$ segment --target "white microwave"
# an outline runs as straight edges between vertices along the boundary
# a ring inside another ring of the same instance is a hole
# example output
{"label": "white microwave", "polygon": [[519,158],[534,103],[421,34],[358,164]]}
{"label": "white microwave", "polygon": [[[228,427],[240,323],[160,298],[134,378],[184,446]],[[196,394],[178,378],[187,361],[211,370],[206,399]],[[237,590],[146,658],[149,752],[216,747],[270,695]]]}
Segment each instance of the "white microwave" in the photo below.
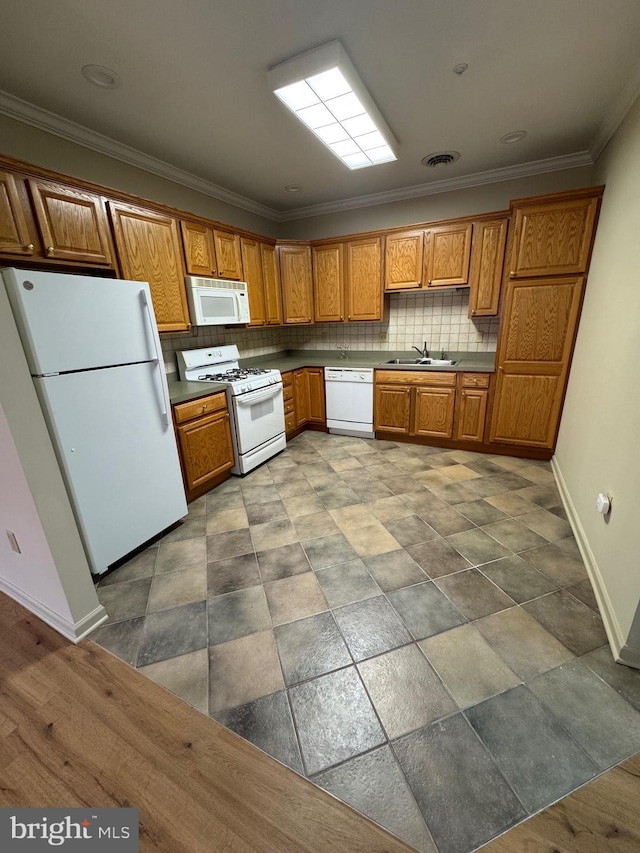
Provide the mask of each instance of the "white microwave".
{"label": "white microwave", "polygon": [[188,300],[192,324],[197,326],[218,325],[245,324],[250,321],[248,294],[248,286],[246,282],[232,281],[192,276],[186,276],[186,283]]}

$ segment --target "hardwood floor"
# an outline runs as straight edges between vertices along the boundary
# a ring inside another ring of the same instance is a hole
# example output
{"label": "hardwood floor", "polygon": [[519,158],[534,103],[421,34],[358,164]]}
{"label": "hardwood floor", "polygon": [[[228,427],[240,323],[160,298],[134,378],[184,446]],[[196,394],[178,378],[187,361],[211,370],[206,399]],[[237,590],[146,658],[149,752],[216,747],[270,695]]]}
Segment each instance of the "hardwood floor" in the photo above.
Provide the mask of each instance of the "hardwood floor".
{"label": "hardwood floor", "polygon": [[[75,647],[9,598],[0,595],[0,806],[137,806],[140,810],[140,850],[145,851],[279,851],[398,853],[412,849],[177,698],[87,639]],[[640,849],[640,756],[636,756],[483,848],[483,853],[631,853]]]}

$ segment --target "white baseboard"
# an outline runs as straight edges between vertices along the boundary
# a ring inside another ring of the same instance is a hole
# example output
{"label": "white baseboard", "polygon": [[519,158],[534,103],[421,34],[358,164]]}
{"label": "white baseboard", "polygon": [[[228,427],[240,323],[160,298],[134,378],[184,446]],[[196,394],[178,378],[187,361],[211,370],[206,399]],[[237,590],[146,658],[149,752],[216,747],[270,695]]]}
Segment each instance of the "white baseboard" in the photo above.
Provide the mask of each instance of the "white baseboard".
{"label": "white baseboard", "polygon": [[640,649],[632,649],[626,645],[626,639],[616,616],[599,568],[579,518],[555,455],[551,461],[551,465],[562,501],[593,588],[596,599],[614,657],[618,662],[640,668]]}
{"label": "white baseboard", "polygon": [[101,604],[97,608],[74,624],[71,619],[61,615],[14,585],[6,579],[0,577],[0,590],[16,601],[72,642],[77,643],[91,631],[108,618],[108,614]]}

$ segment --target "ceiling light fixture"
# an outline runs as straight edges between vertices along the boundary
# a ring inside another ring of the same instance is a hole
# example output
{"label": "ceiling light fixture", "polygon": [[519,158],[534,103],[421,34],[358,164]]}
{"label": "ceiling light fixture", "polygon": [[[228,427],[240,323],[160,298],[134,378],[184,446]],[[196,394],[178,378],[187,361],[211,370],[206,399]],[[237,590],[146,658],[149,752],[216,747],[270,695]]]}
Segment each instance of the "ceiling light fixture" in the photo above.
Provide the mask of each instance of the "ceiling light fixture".
{"label": "ceiling light fixture", "polygon": [[278,65],[269,70],[267,77],[272,91],[321,142],[351,170],[363,168],[396,160],[396,140],[370,97],[340,42],[334,41]]}
{"label": "ceiling light fixture", "polygon": [[82,67],[81,72],[87,81],[100,88],[113,89],[119,87],[121,82],[118,74],[112,70],[104,66],[91,64]]}
{"label": "ceiling light fixture", "polygon": [[500,137],[499,142],[503,144],[512,144],[516,143],[520,141],[526,137],[527,133],[526,131],[513,131],[515,132],[510,132]]}

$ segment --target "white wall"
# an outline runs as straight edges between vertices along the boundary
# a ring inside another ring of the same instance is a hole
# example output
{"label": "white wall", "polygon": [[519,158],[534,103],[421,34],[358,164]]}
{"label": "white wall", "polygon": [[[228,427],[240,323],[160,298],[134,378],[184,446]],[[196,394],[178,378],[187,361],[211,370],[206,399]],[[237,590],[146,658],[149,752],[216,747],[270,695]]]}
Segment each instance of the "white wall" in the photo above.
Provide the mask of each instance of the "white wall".
{"label": "white wall", "polygon": [[[600,594],[609,633],[615,653],[625,662],[640,666],[640,580],[640,391],[638,376],[638,357],[640,353],[640,103],[639,99],[597,162],[593,182],[606,185],[555,459],[593,579]],[[596,494],[601,491],[613,493],[612,510],[608,521],[595,511]]]}
{"label": "white wall", "polygon": [[[0,283],[0,532],[0,589],[38,615],[70,639],[77,640],[107,615],[99,603],[66,491],[26,362],[4,286]],[[19,556],[9,549],[5,529],[15,532],[23,553]]]}

